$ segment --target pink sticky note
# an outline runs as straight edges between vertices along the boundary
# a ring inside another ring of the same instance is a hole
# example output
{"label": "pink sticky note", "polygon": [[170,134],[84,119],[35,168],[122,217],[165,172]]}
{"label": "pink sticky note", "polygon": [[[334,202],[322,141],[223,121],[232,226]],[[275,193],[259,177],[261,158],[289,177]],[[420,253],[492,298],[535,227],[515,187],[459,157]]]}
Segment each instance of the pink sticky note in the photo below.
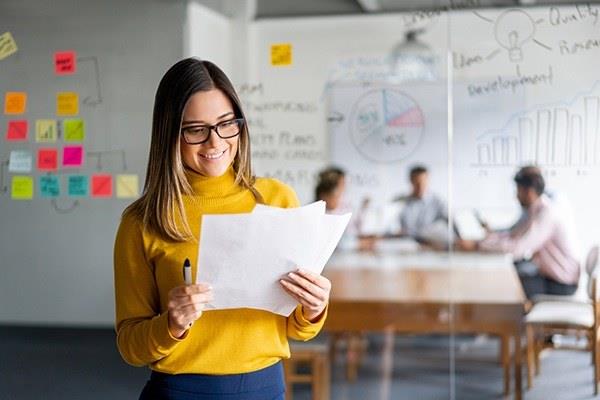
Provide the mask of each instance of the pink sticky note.
{"label": "pink sticky note", "polygon": [[83,146],[65,146],[63,149],[63,156],[62,161],[63,159],[62,165],[65,167],[81,167],[83,163]]}
{"label": "pink sticky note", "polygon": [[48,171],[53,171],[57,170],[57,164],[58,154],[57,149],[53,148],[42,148],[38,150],[37,161],[37,166],[39,170]]}
{"label": "pink sticky note", "polygon": [[73,51],[61,51],[59,52],[55,52],[54,58],[55,64],[55,73],[58,75],[63,75],[74,74],[76,71],[76,53]]}
{"label": "pink sticky note", "polygon": [[28,132],[28,120],[8,120],[8,125],[6,137],[7,141],[26,141]]}
{"label": "pink sticky note", "polygon": [[112,182],[112,175],[104,174],[97,174],[92,176],[92,194],[91,192],[92,197],[112,197],[113,187]]}

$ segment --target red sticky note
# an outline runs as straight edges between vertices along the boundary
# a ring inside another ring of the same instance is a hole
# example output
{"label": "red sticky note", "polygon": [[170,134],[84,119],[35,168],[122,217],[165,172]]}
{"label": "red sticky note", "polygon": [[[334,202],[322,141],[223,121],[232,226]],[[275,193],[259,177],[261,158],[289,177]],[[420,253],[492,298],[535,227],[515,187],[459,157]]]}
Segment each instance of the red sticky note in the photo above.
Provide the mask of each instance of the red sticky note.
{"label": "red sticky note", "polygon": [[8,125],[6,137],[7,141],[26,141],[28,132],[28,120],[8,120]]}
{"label": "red sticky note", "polygon": [[54,58],[55,64],[55,73],[58,75],[63,75],[74,74],[76,71],[76,53],[73,51],[61,51],[59,52],[55,52]]}
{"label": "red sticky note", "polygon": [[63,149],[63,156],[62,161],[63,159],[62,165],[65,167],[81,167],[83,163],[83,146],[65,146]]}
{"label": "red sticky note", "polygon": [[113,188],[112,181],[112,175],[104,174],[99,174],[95,175],[92,175],[91,180],[92,178],[92,194],[91,192],[92,197],[112,197]]}
{"label": "red sticky note", "polygon": [[58,161],[58,154],[57,149],[53,148],[42,148],[38,150],[37,159],[37,166],[39,170],[48,171],[53,171],[57,170]]}

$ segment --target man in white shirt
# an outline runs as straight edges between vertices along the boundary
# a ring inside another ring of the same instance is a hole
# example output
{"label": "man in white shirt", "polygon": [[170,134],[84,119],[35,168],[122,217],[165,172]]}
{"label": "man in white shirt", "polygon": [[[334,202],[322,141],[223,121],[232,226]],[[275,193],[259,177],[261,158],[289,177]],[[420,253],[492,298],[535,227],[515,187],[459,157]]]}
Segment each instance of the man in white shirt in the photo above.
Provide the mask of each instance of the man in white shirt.
{"label": "man in white shirt", "polygon": [[[428,243],[435,242],[447,244],[447,233],[448,211],[445,202],[435,194],[428,190],[429,176],[427,168],[421,165],[418,165],[411,168],[409,176],[412,187],[412,193],[405,199],[406,203],[402,210],[400,218],[401,228],[401,234],[404,236],[409,236],[419,241]],[[437,224],[438,229],[434,228]]]}
{"label": "man in white shirt", "polygon": [[489,231],[485,239],[479,242],[467,241],[458,241],[458,247],[464,250],[482,250],[512,253],[524,289],[528,298],[541,294],[571,295],[576,291],[580,272],[580,267],[575,251],[576,247],[574,239],[567,228],[567,221],[560,209],[544,194],[545,183],[539,168],[532,166],[522,167],[514,178],[517,188],[517,198],[523,209],[523,214],[516,224],[507,231]]}

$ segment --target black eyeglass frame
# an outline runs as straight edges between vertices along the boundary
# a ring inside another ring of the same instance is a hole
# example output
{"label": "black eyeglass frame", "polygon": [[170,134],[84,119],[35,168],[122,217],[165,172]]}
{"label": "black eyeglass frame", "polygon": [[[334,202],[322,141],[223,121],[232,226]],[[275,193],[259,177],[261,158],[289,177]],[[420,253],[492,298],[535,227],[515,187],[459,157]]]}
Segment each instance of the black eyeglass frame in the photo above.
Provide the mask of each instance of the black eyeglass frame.
{"label": "black eyeglass frame", "polygon": [[[182,135],[184,140],[186,144],[192,145],[201,144],[205,143],[209,141],[213,130],[220,138],[225,139],[229,139],[237,136],[241,134],[243,126],[245,122],[245,118],[237,118],[229,120],[220,122],[214,125],[194,124],[181,128],[180,134]],[[188,141],[185,134],[185,130],[192,127],[198,128],[200,127],[204,128],[208,128],[208,134],[205,140],[198,142],[194,142],[192,143]],[[219,131],[219,127],[232,122],[236,122],[238,126],[238,131],[236,134],[229,136],[222,136]]]}

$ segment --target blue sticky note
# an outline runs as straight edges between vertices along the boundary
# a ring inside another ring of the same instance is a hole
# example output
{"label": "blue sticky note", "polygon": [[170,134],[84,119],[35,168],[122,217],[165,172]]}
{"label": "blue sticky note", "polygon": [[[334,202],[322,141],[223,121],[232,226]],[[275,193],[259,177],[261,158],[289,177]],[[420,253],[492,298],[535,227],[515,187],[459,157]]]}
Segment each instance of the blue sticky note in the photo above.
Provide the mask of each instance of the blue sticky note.
{"label": "blue sticky note", "polygon": [[44,176],[40,176],[39,179],[40,196],[44,198],[57,198],[60,194],[60,184],[59,177],[54,175],[46,175]]}
{"label": "blue sticky note", "polygon": [[88,196],[89,187],[88,182],[88,177],[84,175],[69,175],[68,178],[68,195],[75,197],[83,197]]}

